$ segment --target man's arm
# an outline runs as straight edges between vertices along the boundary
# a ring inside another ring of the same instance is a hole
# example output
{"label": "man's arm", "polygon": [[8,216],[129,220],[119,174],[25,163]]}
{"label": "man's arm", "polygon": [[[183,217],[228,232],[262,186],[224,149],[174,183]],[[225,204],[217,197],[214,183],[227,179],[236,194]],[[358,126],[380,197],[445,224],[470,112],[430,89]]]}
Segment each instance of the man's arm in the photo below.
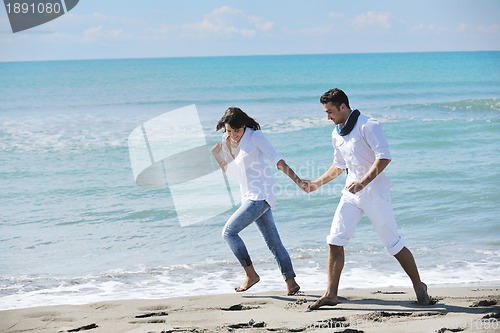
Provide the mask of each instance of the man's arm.
{"label": "man's arm", "polygon": [[338,166],[332,165],[324,174],[317,179],[313,181],[303,181],[306,183],[306,187],[304,189],[307,193],[312,192],[316,190],[321,186],[331,181],[340,175],[343,171],[343,169],[336,167]]}
{"label": "man's arm", "polygon": [[390,159],[376,159],[369,170],[364,176],[361,180],[352,182],[347,185],[346,188],[348,191],[354,194],[362,190],[381,173],[382,173],[391,161]]}

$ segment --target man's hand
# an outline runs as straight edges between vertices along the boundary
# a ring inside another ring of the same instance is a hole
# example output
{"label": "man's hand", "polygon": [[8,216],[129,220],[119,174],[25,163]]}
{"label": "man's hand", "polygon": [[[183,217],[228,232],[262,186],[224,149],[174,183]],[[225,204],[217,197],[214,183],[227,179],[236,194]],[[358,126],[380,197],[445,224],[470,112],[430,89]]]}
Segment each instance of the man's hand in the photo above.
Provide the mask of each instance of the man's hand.
{"label": "man's hand", "polygon": [[353,181],[346,186],[345,189],[349,191],[350,193],[355,194],[358,192],[359,192],[364,189],[365,186],[363,185],[361,181]]}

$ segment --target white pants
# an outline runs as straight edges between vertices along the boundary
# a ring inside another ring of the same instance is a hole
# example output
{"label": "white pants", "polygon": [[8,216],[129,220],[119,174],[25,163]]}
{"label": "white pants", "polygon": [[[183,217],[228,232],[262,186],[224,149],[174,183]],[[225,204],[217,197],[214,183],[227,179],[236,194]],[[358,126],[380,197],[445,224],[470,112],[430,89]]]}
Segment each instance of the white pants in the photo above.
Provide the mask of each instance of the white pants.
{"label": "white pants", "polygon": [[389,191],[380,196],[375,196],[368,193],[364,193],[360,195],[351,193],[344,191],[334,216],[331,227],[330,233],[327,237],[327,243],[332,245],[345,246],[352,236],[358,223],[364,214],[369,218],[386,249],[391,255],[395,255],[401,251],[405,245],[404,238],[398,234],[397,226],[392,207],[391,199]]}

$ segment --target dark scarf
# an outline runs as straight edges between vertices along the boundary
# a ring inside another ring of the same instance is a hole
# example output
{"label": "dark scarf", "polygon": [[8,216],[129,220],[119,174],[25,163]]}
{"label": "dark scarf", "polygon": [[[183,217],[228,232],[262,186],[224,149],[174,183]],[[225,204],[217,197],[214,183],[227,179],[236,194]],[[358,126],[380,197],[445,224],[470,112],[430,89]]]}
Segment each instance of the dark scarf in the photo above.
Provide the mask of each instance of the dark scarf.
{"label": "dark scarf", "polygon": [[341,130],[338,124],[337,127],[337,132],[342,136],[348,135],[351,132],[355,125],[357,121],[360,114],[360,113],[357,109],[353,111],[352,111],[345,125]]}

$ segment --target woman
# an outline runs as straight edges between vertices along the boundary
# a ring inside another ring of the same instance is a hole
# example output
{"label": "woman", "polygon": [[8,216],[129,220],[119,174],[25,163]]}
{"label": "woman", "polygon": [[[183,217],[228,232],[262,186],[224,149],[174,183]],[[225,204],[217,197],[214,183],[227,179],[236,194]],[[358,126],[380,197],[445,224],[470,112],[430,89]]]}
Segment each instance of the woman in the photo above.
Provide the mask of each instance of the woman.
{"label": "woman", "polygon": [[268,158],[276,167],[290,177],[299,187],[303,185],[302,181],[286,163],[283,158],[271,145],[266,139],[260,130],[260,125],[239,108],[229,107],[217,124],[216,130],[224,129],[222,142],[213,146],[212,153],[224,172],[236,174],[239,182],[242,199],[241,206],[234,212],[225,225],[222,234],[236,257],[244,268],[246,275],[246,279],[240,287],[234,288],[238,292],[243,292],[259,282],[260,278],[255,270],[245,245],[238,233],[252,223],[255,222],[274,256],[285,280],[287,288],[287,295],[294,295],[301,289],[295,280],[295,275],[290,257],[282,243],[275,224],[271,210],[275,204],[274,182],[270,171],[264,161],[264,157]]}

